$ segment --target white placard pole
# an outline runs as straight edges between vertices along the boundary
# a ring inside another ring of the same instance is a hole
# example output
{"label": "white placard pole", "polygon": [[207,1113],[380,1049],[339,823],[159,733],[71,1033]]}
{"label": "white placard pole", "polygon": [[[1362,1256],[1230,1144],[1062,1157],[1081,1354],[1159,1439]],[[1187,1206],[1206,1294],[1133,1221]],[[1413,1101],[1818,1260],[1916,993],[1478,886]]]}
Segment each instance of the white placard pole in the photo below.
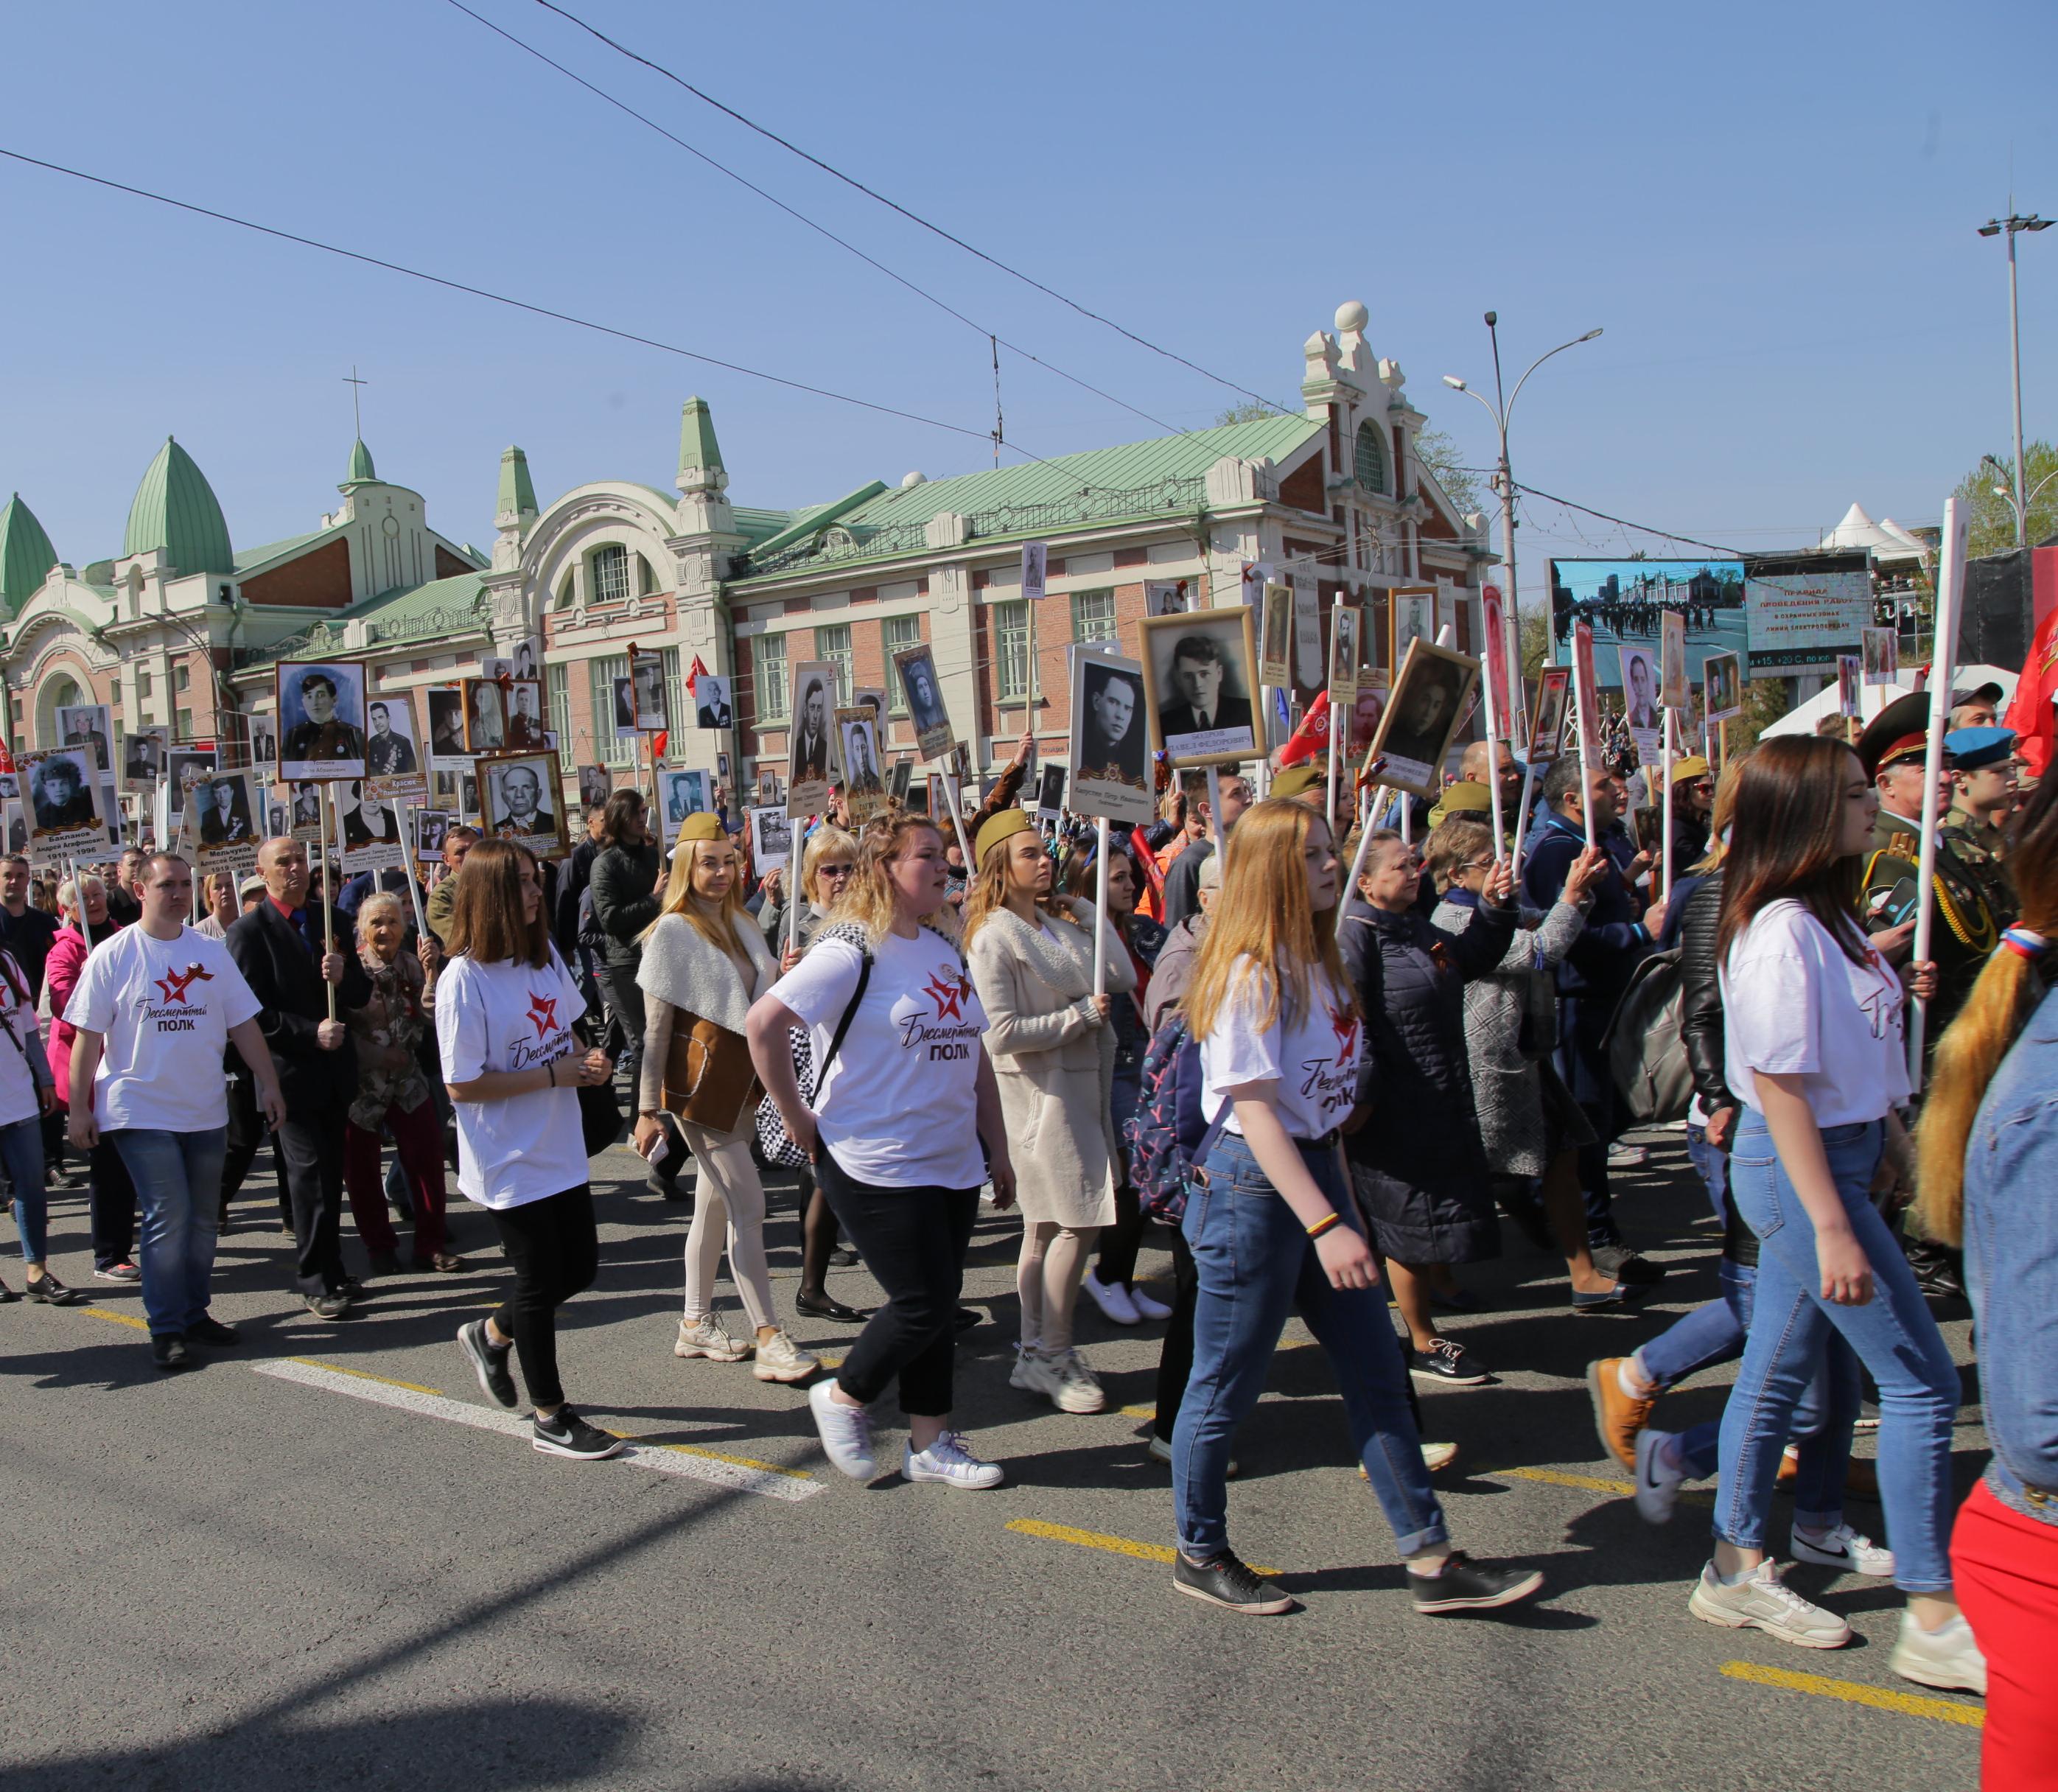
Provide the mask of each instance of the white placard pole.
{"label": "white placard pole", "polygon": [[1575,704],[1577,717],[1582,786],[1581,793],[1587,848],[1589,851],[1597,848],[1597,832],[1591,810],[1592,765],[1589,746],[1590,738],[1597,728],[1597,721],[1591,721],[1585,713],[1585,697],[1576,690],[1578,681],[1575,678]]}
{"label": "white placard pole", "polygon": [[[407,861],[403,868],[414,912],[419,940],[430,936],[419,887],[419,827],[420,809],[411,806],[406,812],[409,817],[406,829]],[[395,805],[395,813],[400,813],[398,804]]]}
{"label": "white placard pole", "polygon": [[1094,951],[1094,987],[1096,998],[1106,994],[1106,936],[1110,839],[1109,821],[1104,816],[1096,821],[1097,845],[1095,947]]}
{"label": "white placard pole", "polygon": [[[320,815],[321,853],[324,866],[322,911],[324,926],[325,956],[335,953],[333,924],[335,891],[330,888],[326,865],[331,807],[329,784],[324,782],[317,785]],[[328,1020],[336,1020],[336,985],[324,979]],[[339,805],[335,813],[339,840],[340,836],[341,818]]]}
{"label": "white placard pole", "polygon": [[965,864],[968,880],[975,876],[978,868],[974,859],[971,844],[966,834],[962,817],[961,793],[959,781],[946,773],[944,781],[952,823]]}
{"label": "white placard pole", "polygon": [[1663,781],[1661,902],[1670,904],[1675,872],[1674,852],[1674,795],[1673,781],[1675,712],[1668,707],[1661,711],[1663,721],[1661,766]]}
{"label": "white placard pole", "polygon": [[1500,715],[1489,664],[1482,670],[1489,674],[1482,677],[1483,703],[1488,748],[1488,778],[1494,856],[1496,866],[1506,860],[1504,814],[1498,767]]}
{"label": "white placard pole", "polygon": [[[1952,687],[1956,671],[1957,637],[1963,589],[1969,516],[1954,497],[1946,500],[1941,535],[1934,638],[1928,687],[1930,701],[1925,760],[1917,911],[1913,947],[1913,961],[1921,964],[1929,959],[1933,922],[1933,884],[1941,817],[1935,797],[1949,722]],[[1910,1087],[1921,1090],[1928,1003],[1918,996],[1913,999],[1906,1029]]]}
{"label": "white placard pole", "polygon": [[1536,765],[1533,760],[1525,762],[1524,781],[1511,851],[1512,864],[1514,872],[1519,881],[1528,820],[1533,807],[1536,778]]}

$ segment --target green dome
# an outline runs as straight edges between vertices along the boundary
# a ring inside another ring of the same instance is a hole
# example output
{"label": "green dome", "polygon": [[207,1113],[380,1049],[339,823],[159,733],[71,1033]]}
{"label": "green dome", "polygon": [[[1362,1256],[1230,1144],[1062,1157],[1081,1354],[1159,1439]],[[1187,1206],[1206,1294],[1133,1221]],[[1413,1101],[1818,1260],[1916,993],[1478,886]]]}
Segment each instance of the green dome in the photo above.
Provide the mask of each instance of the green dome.
{"label": "green dome", "polygon": [[360,438],[355,442],[344,485],[345,488],[360,483],[376,483],[377,478],[370,451]]}
{"label": "green dome", "polygon": [[204,475],[185,451],[169,437],[138,486],[128,520],[122,552],[125,556],[163,550],[173,570],[179,574],[234,572],[233,555],[223,512]]}
{"label": "green dome", "polygon": [[32,593],[40,588],[58,557],[39,522],[16,493],[0,511],[0,594],[10,614],[18,610]]}

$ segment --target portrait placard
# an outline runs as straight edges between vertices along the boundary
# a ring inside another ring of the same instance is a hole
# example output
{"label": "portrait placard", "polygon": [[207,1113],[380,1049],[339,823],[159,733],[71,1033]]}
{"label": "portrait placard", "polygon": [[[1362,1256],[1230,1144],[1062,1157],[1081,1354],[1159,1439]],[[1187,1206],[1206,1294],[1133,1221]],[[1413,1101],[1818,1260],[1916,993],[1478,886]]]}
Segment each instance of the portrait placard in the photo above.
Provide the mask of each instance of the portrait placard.
{"label": "portrait placard", "polygon": [[668,730],[670,725],[662,655],[658,651],[638,652],[633,655],[630,672],[634,689],[634,725],[638,731],[655,732]]}
{"label": "portrait placard", "polygon": [[128,733],[123,741],[121,789],[129,794],[147,795],[154,792],[162,776],[170,745],[169,730],[161,725],[137,729]]}
{"label": "portrait placard", "polygon": [[887,779],[887,792],[890,801],[906,806],[909,796],[913,770],[913,761],[905,757],[896,760],[888,771]]}
{"label": "portrait placard", "polygon": [[105,849],[110,844],[107,819],[97,799],[99,774],[93,747],[86,745],[22,754],[18,760],[18,775],[26,788],[29,809],[29,838],[31,858],[39,864]]}
{"label": "portrait placard", "polygon": [[1573,696],[1583,760],[1588,765],[1598,765],[1603,760],[1594,633],[1591,625],[1583,620],[1573,624],[1572,651]]}
{"label": "portrait placard", "polygon": [[1569,700],[1571,673],[1570,666],[1548,666],[1540,670],[1533,727],[1524,761],[1541,765],[1559,756]]}
{"label": "portrait placard", "polygon": [[792,856],[793,822],[783,808],[775,805],[761,805],[749,811],[755,868],[761,875],[789,864]]}
{"label": "portrait placard", "polygon": [[286,781],[325,781],[362,778],[365,774],[365,719],[366,670],[360,662],[279,662],[276,669],[276,702],[280,733],[279,777]]}
{"label": "portrait placard", "polygon": [[934,665],[932,645],[924,642],[899,650],[892,656],[917,740],[918,752],[926,760],[940,760],[950,753],[955,738]]}
{"label": "portrait placard", "polygon": [[789,731],[787,809],[790,816],[801,817],[823,813],[826,809],[829,784],[836,773],[836,744],[832,713],[838,688],[835,666],[829,662],[803,662],[793,666],[789,706]]}
{"label": "portrait placard", "polygon": [[1479,660],[1416,637],[1410,642],[1370,748],[1367,762],[1383,761],[1373,775],[1377,781],[1401,788],[1432,801],[1441,792],[1441,769],[1465,717],[1480,669]]}
{"label": "portrait placard", "polygon": [[1340,604],[1332,606],[1328,689],[1333,713],[1341,714],[1353,705],[1359,674],[1361,610],[1352,606]]}
{"label": "portrait placard", "polygon": [[1291,685],[1293,618],[1292,588],[1281,583],[1267,582],[1262,586],[1262,614],[1260,683],[1269,688],[1286,688]]}
{"label": "portrait placard", "polygon": [[1838,654],[1838,713],[1847,717],[1861,717],[1864,666],[1862,654]]}
{"label": "portrait placard", "polygon": [[331,799],[336,812],[336,826],[340,836],[341,868],[346,876],[388,867],[405,867],[408,854],[398,807],[374,799],[366,783],[346,781],[332,785]]}
{"label": "portrait placard", "polygon": [[1661,728],[1658,669],[1649,648],[1639,645],[1620,644],[1618,652],[1627,724],[1632,734],[1656,734]]}
{"label": "portrait placard", "polygon": [[1067,772],[1063,766],[1051,763],[1042,768],[1039,778],[1036,806],[1039,814],[1056,819],[1063,811]]}
{"label": "portrait placard", "polygon": [[1259,753],[1255,708],[1257,659],[1253,614],[1247,606],[1208,610],[1195,615],[1146,618],[1141,624],[1144,686],[1153,741],[1174,766],[1235,762]]}
{"label": "portrait placard", "polygon": [[1741,715],[1742,705],[1740,656],[1734,651],[1706,655],[1702,664],[1702,676],[1706,720],[1713,724]]}
{"label": "portrait placard", "polygon": [[1898,635],[1893,628],[1865,628],[1861,631],[1861,650],[1864,668],[1864,682],[1868,685],[1895,685],[1898,668]]}
{"label": "portrait placard", "polygon": [[544,752],[481,759],[478,766],[479,793],[487,835],[516,840],[542,858],[562,859],[570,854],[559,795],[559,780],[555,756]]}
{"label": "portrait placard", "polygon": [[860,826],[886,805],[886,793],[881,773],[876,714],[868,705],[855,705],[835,710],[838,753],[844,798],[853,824]]}
{"label": "portrait placard", "polygon": [[217,754],[211,749],[173,748],[165,756],[165,785],[168,795],[168,815],[176,823],[183,817],[185,791],[190,785],[195,773],[210,773],[217,765]]}
{"label": "portrait placard", "polygon": [[427,775],[415,729],[415,713],[407,692],[395,692],[369,698],[367,706],[368,729],[366,757],[368,788],[375,801],[391,802],[425,801],[428,794]]}
{"label": "portrait placard", "polygon": [[441,863],[443,840],[454,819],[447,810],[424,809],[413,811],[415,834],[415,855],[417,864],[427,865]]}
{"label": "portrait placard", "polygon": [[711,812],[708,774],[705,770],[666,767],[660,770],[659,783],[665,838],[667,842],[675,837],[676,828],[692,815]]}
{"label": "portrait placard", "polygon": [[319,844],[324,839],[320,786],[312,781],[291,784],[291,809],[288,829],[291,837],[312,845]]}
{"label": "portrait placard", "polygon": [[1073,772],[1071,805],[1078,813],[1130,827],[1149,823],[1153,810],[1142,663],[1088,646],[1074,650],[1071,680],[1072,702],[1069,756]]}
{"label": "portrait placard", "polygon": [[471,759],[465,744],[464,705],[462,689],[458,684],[426,686],[424,694],[429,734],[427,762],[431,772],[455,777],[471,769]]}
{"label": "portrait placard", "polygon": [[1150,581],[1144,582],[1145,612],[1147,618],[1187,614],[1198,607],[1194,582],[1186,579]]}
{"label": "portrait placard", "polygon": [[508,751],[553,750],[544,718],[542,689],[539,680],[516,678],[506,681],[503,684],[506,747]]}
{"label": "portrait placard", "polygon": [[1683,611],[1668,609],[1660,614],[1660,701],[1663,707],[1683,712],[1690,705],[1691,696],[1687,658],[1687,618]]}
{"label": "portrait placard", "polygon": [[1023,543],[1020,565],[1021,595],[1023,599],[1032,602],[1041,600],[1046,594],[1047,544],[1039,541]]}
{"label": "portrait placard", "polygon": [[606,765],[590,765],[580,767],[577,772],[582,807],[605,805],[612,792],[612,773]]}
{"label": "portrait placard", "polygon": [[695,677],[692,694],[697,728],[703,729],[728,729],[734,725],[729,678],[711,673],[703,673]]}
{"label": "portrait placard", "polygon": [[186,769],[184,837],[193,851],[193,868],[200,876],[224,872],[240,878],[256,871],[262,835],[262,809],[255,781],[248,772],[211,772],[190,765]]}
{"label": "portrait placard", "polygon": [[94,756],[92,769],[97,773],[114,769],[112,750],[113,733],[109,706],[104,705],[77,705],[61,706],[54,712],[59,746],[89,748]]}
{"label": "portrait placard", "polygon": [[1437,592],[1435,586],[1396,587],[1389,594],[1389,668],[1397,669],[1404,663],[1409,644],[1418,638],[1433,646],[1437,631],[1436,618]]}

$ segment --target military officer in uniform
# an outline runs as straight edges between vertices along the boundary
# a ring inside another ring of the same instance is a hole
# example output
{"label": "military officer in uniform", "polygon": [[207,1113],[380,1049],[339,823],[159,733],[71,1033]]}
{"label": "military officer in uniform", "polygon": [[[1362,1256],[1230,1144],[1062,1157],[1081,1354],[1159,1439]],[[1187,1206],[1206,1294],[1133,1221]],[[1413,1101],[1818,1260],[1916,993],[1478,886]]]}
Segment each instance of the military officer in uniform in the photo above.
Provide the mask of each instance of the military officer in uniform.
{"label": "military officer in uniform", "polygon": [[1945,743],[1953,762],[1953,801],[1943,826],[1942,836],[1979,881],[1996,917],[2005,925],[2017,918],[2018,902],[2004,863],[2007,847],[2005,818],[2013,809],[2016,788],[2014,732],[1996,725],[1958,729],[1947,734]]}

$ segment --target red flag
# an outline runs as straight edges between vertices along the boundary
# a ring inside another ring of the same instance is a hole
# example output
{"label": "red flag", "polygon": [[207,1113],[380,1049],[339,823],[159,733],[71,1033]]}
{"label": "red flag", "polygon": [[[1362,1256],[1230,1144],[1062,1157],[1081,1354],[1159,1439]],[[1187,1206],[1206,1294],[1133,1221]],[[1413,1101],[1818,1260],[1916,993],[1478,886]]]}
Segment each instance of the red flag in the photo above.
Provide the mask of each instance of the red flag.
{"label": "red flag", "polygon": [[1155,856],[1148,846],[1146,829],[1139,824],[1132,829],[1130,841],[1134,859],[1142,868],[1150,888],[1148,893],[1152,899],[1162,900],[1163,876],[1157,864]]}
{"label": "red flag", "polygon": [[2052,766],[2055,745],[2058,745],[2058,718],[2054,718],[2053,698],[2058,696],[2058,606],[2054,606],[2037,629],[2012,701],[2001,721],[2018,735],[2016,750],[2032,777],[2041,779]]}
{"label": "red flag", "polygon": [[1326,691],[1321,691],[1309,705],[1295,733],[1279,753],[1279,767],[1283,769],[1328,751],[1329,741],[1329,702]]}
{"label": "red flag", "polygon": [[698,677],[706,674],[709,671],[699,656],[696,654],[685,680],[685,687],[690,695],[696,693],[696,682]]}
{"label": "red flag", "polygon": [[666,753],[669,739],[669,730],[658,732],[653,737],[653,757],[656,760],[662,760]]}

